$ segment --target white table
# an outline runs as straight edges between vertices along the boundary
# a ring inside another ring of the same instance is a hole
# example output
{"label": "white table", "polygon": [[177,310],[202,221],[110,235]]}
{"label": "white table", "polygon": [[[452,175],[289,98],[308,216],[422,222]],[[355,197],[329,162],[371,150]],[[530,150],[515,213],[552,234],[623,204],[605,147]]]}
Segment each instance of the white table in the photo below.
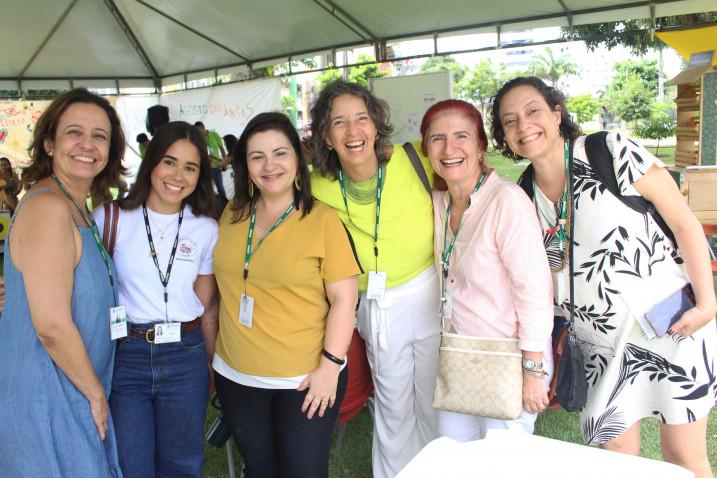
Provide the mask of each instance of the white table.
{"label": "white table", "polygon": [[471,478],[475,477],[524,478],[552,478],[569,477],[592,478],[694,478],[694,474],[681,467],[663,462],[537,436],[503,430],[490,430],[484,440],[461,443],[445,437],[431,441],[395,478]]}

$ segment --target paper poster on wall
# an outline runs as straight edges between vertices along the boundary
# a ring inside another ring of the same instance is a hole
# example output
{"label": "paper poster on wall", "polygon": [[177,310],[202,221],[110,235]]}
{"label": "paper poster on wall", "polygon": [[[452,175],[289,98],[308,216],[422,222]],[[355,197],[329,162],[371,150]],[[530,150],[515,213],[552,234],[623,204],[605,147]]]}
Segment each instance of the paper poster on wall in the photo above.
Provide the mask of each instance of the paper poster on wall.
{"label": "paper poster on wall", "polygon": [[29,160],[27,149],[31,143],[34,126],[42,113],[51,101],[44,100],[0,100],[0,156],[9,158],[14,167],[25,166]]}
{"label": "paper poster on wall", "polygon": [[217,131],[220,135],[233,134],[239,136],[250,119],[260,112],[281,111],[281,84],[279,78],[269,78],[193,90],[165,94],[160,97],[160,103],[170,108],[170,120],[179,120],[191,123],[202,121],[208,129]]}
{"label": "paper poster on wall", "polygon": [[371,80],[371,89],[376,96],[389,103],[391,121],[394,128],[392,142],[401,143],[420,139],[420,122],[426,110],[435,103],[452,97],[452,82],[450,72],[442,70],[442,72],[384,78],[376,78]]}

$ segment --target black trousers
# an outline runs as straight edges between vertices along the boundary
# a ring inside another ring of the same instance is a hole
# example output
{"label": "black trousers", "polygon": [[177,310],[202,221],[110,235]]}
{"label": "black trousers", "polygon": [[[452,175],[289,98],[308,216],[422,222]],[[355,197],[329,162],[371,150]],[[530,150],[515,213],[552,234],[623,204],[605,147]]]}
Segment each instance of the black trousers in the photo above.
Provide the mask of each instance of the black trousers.
{"label": "black trousers", "polygon": [[338,416],[338,411],[345,392],[348,379],[348,366],[339,375],[335,404],[320,418],[317,412],[310,421],[300,409],[308,391],[299,392],[293,389],[287,390],[254,388],[238,384],[215,372],[215,380],[217,391],[225,419],[231,428],[237,447],[244,460],[246,478],[328,478],[328,464],[332,431]]}

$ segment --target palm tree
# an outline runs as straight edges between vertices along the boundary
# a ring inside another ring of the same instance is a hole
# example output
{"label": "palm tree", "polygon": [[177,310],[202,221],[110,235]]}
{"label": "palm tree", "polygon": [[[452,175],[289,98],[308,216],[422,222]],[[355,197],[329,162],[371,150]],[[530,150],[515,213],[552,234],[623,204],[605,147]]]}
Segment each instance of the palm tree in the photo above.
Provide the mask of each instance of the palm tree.
{"label": "palm tree", "polygon": [[573,75],[577,73],[577,68],[576,64],[570,61],[569,57],[565,54],[556,57],[551,47],[546,47],[543,53],[536,55],[529,66],[529,72],[535,76],[550,82],[552,87],[556,87],[559,80],[564,76]]}

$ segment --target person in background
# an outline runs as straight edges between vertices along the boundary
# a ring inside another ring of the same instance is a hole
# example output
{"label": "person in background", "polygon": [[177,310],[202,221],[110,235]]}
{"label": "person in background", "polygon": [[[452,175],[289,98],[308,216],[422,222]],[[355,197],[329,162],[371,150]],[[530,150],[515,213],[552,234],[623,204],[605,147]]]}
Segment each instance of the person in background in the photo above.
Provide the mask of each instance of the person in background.
{"label": "person in background", "polygon": [[89,193],[109,201],[109,189],[118,185],[123,169],[121,162],[125,149],[125,141],[118,116],[107,100],[84,89],[74,89],[57,97],[42,114],[35,127],[30,148],[31,163],[22,171],[22,180],[29,188],[16,210],[5,245],[4,263],[6,300],[0,324],[0,474],[5,478],[47,478],[63,476],[76,478],[121,477],[112,419],[107,400],[111,385],[115,346],[110,337],[110,316],[118,306],[114,266],[102,246],[99,233],[85,204]]}
{"label": "person in background", "polygon": [[[638,455],[640,448],[640,420],[648,416],[659,420],[661,448],[666,461],[688,468],[699,478],[712,477],[706,451],[707,420],[711,408],[715,405],[717,333],[714,320],[717,304],[702,227],[688,207],[662,161],[621,133],[609,133],[605,140],[621,196],[641,196],[651,203],[677,239],[674,244],[652,215],[637,212],[607,190],[593,170],[586,152],[585,138],[570,117],[562,94],[536,77],[519,77],[504,84],[493,99],[491,111],[492,133],[497,150],[507,157],[530,160],[533,174],[534,206],[544,233],[544,242],[554,280],[554,302],[566,318],[570,311],[570,275],[565,268],[572,254],[574,267],[575,332],[585,361],[588,384],[587,404],[581,409],[582,435],[586,442],[609,450]],[[641,325],[646,314],[667,298],[690,283],[695,297],[694,306],[685,311],[663,337],[649,338]],[[572,221],[573,237],[565,237]]]}
{"label": "person in background", "polygon": [[348,373],[345,357],[352,336],[357,293],[357,276],[361,271],[352,250],[350,237],[335,212],[312,198],[308,167],[302,156],[297,133],[288,117],[280,113],[262,113],[249,121],[234,151],[233,165],[236,195],[222,215],[214,258],[215,271],[221,297],[219,334],[213,363],[217,393],[238,448],[245,462],[246,478],[272,478],[327,477],[331,434],[346,387]]}
{"label": "person in background", "polygon": [[19,179],[13,170],[12,165],[9,159],[5,157],[0,157],[0,209],[4,210],[8,210],[12,213],[16,208],[18,201],[17,195],[20,193],[22,185]]}
{"label": "person in background", "polygon": [[228,200],[223,184],[222,173],[223,169],[227,166],[228,162],[227,154],[223,144],[222,137],[215,131],[207,129],[201,120],[194,123],[202,134],[205,140],[207,147],[211,165],[212,177],[219,197],[223,206]]}
{"label": "person in background", "polygon": [[548,387],[553,368],[551,333],[553,325],[552,286],[547,259],[543,248],[541,230],[531,204],[520,187],[498,176],[485,162],[487,140],[481,115],[472,104],[458,100],[445,100],[432,105],[425,113],[420,127],[423,153],[429,157],[434,171],[441,178],[434,181],[434,236],[436,268],[443,273],[441,294],[448,305],[441,311],[447,332],[470,336],[517,339],[523,355],[523,414],[515,420],[504,420],[443,411],[439,411],[439,434],[461,441],[482,440],[489,429],[506,429],[532,434],[537,414],[548,406]]}
{"label": "person in background", "polygon": [[[403,147],[389,144],[391,132],[387,104],[359,85],[338,80],[327,86],[321,93],[311,111],[314,147],[312,190],[316,198],[336,210],[355,241],[359,260],[365,271],[359,278],[360,304],[357,313],[358,331],[365,341],[375,389],[375,409],[372,459],[373,475],[377,478],[393,477],[430,441],[437,437],[437,413],[432,407],[440,334],[438,279],[433,262],[433,212],[431,196],[417,174]],[[427,158],[421,157],[418,166],[429,177],[433,177]]]}
{"label": "person in background", "polygon": [[231,164],[231,156],[234,148],[237,142],[237,137],[232,134],[228,134],[222,137],[224,143],[227,154],[228,159],[227,164]]}
{"label": "person in background", "polygon": [[137,135],[136,140],[139,149],[140,157],[143,158],[145,157],[146,151],[148,147],[150,142],[149,139],[145,133],[141,133]]}
{"label": "person in background", "polygon": [[[203,138],[197,128],[185,122],[170,122],[160,127],[150,142],[131,191],[119,204],[113,254],[119,285],[119,299],[126,309],[128,335],[118,341],[109,405],[116,425],[120,464],[125,478],[180,477],[201,477],[204,459],[203,434],[208,399],[209,369],[217,333],[217,289],[212,266],[212,255],[217,236],[218,201],[212,187],[210,167]],[[106,221],[104,206],[93,212],[101,229]]]}

